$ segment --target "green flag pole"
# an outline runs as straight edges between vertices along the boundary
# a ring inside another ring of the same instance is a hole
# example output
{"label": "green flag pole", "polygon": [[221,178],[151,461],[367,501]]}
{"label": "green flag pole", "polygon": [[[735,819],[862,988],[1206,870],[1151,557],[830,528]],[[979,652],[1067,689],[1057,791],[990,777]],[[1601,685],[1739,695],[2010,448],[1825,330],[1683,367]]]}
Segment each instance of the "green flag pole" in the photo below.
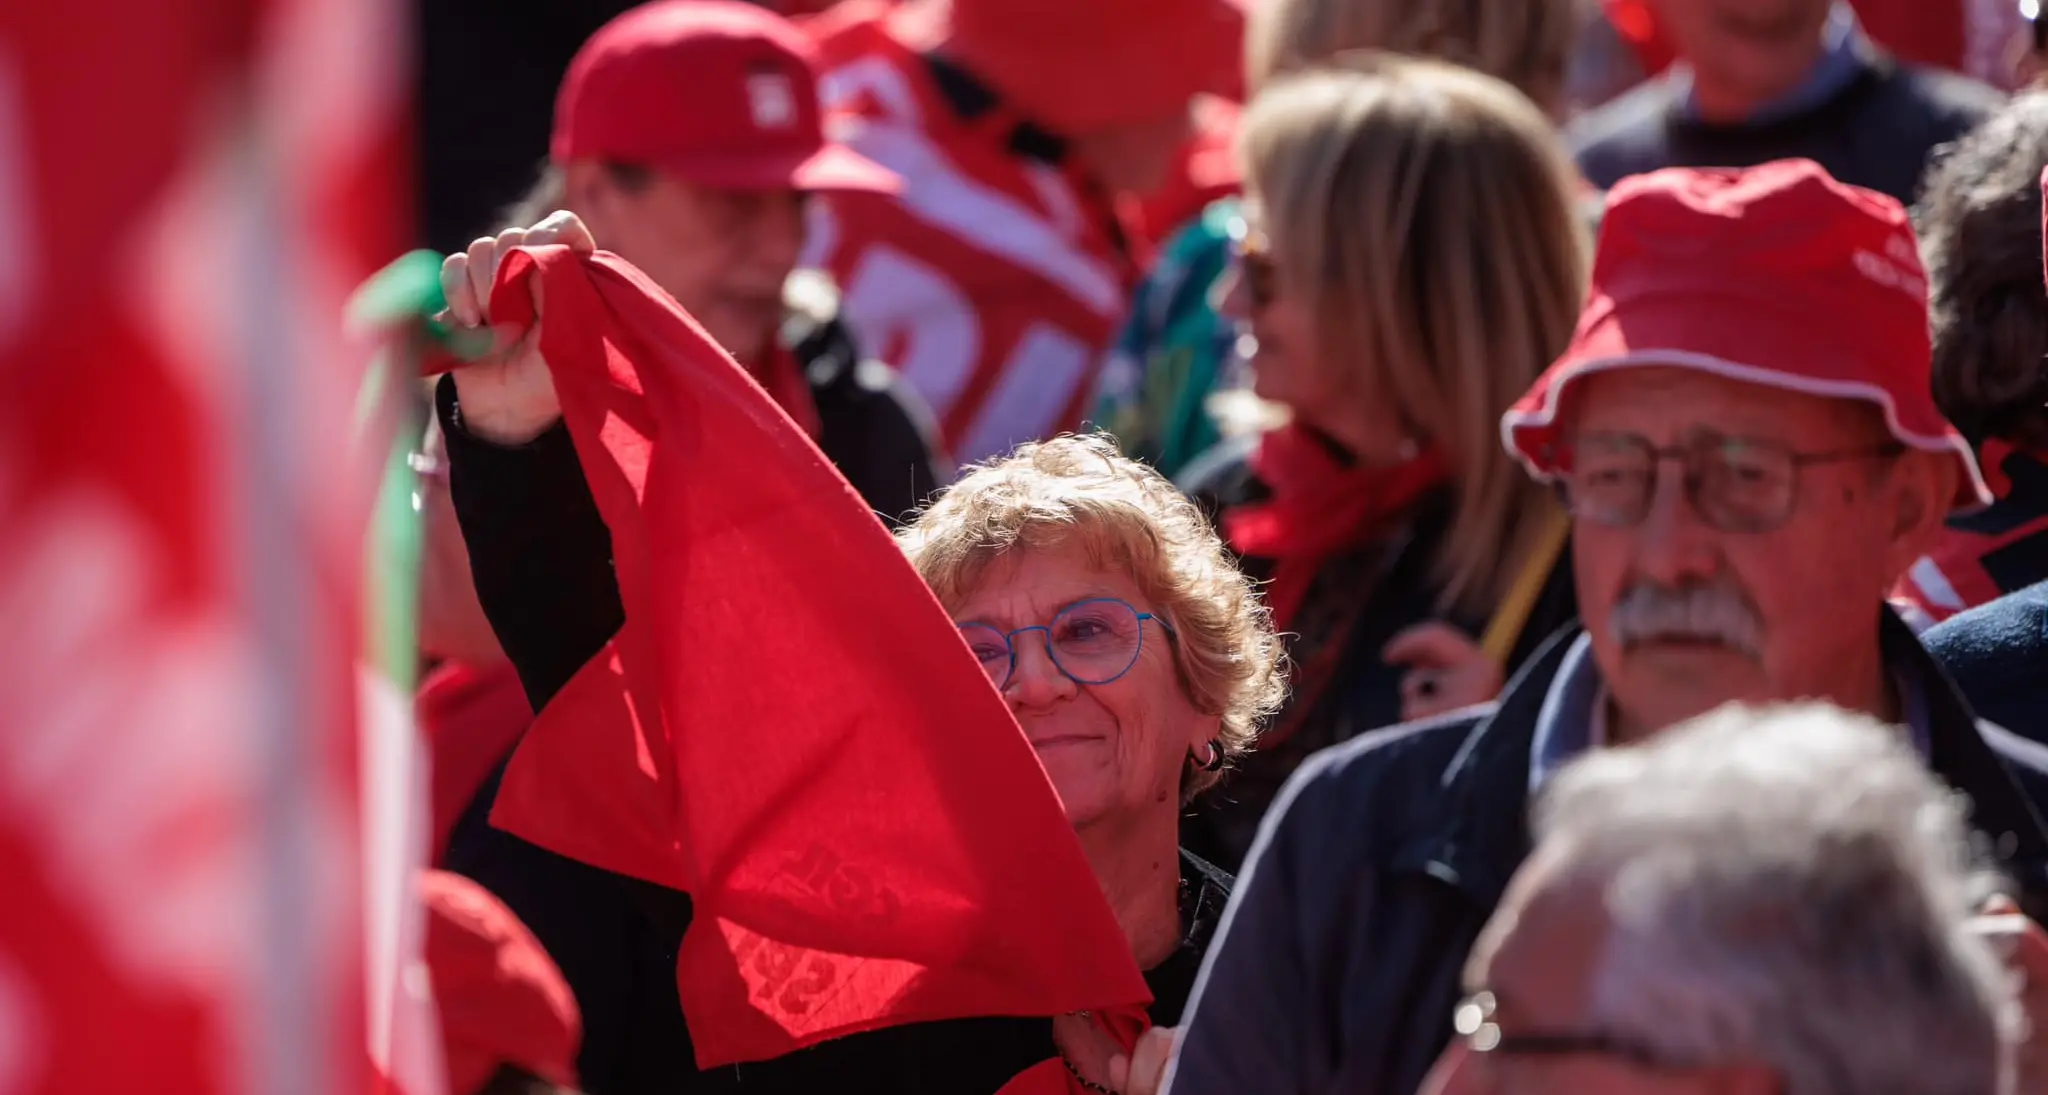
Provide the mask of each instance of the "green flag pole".
{"label": "green flag pole", "polygon": [[447,306],[439,278],[442,256],[426,249],[407,253],[364,282],[348,302],[346,320],[349,330],[377,334],[386,342],[365,377],[354,408],[354,446],[363,459],[378,449],[385,452],[368,545],[366,654],[388,682],[407,695],[416,686],[419,658],[417,635],[418,573],[422,549],[417,485],[411,459],[423,434],[426,406],[415,394],[423,352],[431,345],[464,360],[473,360],[491,349],[491,332],[453,327],[439,317]]}
{"label": "green flag pole", "polygon": [[439,1074],[432,1039],[417,1028],[428,1025],[398,981],[398,970],[420,944],[423,915],[410,895],[410,874],[425,853],[425,755],[414,724],[413,706],[422,666],[418,622],[424,523],[413,457],[422,440],[428,407],[419,379],[424,350],[436,345],[465,358],[488,351],[489,332],[453,330],[434,318],[446,308],[439,282],[440,255],[419,250],[404,256],[366,281],[350,299],[345,318],[348,330],[380,344],[356,396],[350,441],[351,465],[377,480],[363,554],[361,740],[368,967],[371,1059],[390,1075]]}

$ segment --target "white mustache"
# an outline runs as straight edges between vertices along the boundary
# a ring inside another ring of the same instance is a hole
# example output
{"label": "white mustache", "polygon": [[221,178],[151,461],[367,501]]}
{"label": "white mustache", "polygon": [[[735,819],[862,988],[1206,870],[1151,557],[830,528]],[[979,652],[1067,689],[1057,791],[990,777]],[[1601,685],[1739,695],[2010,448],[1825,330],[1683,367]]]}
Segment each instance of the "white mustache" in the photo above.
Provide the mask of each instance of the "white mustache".
{"label": "white mustache", "polygon": [[1726,585],[1694,586],[1674,590],[1646,584],[1634,586],[1614,607],[1609,624],[1618,642],[1625,648],[1647,641],[1675,639],[1718,643],[1753,657],[1760,653],[1761,620],[1740,593]]}

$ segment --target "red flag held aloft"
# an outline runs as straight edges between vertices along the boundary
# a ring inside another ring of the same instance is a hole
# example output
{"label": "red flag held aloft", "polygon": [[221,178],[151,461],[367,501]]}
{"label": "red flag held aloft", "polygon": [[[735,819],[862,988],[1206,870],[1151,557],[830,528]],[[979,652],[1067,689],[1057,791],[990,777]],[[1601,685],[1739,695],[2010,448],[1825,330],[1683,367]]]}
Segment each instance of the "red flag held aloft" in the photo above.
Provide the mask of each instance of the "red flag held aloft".
{"label": "red flag held aloft", "polygon": [[537,289],[546,301],[539,346],[551,366],[568,428],[612,540],[626,622],[620,633],[541,713],[506,772],[493,822],[561,855],[690,893],[695,915],[679,956],[679,991],[701,1066],[769,1058],[834,1037],[889,1025],[967,1016],[1045,1015],[1148,1003],[1149,993],[1036,757],[947,616],[876,519],[791,419],[660,290],[615,256],[550,247],[513,252],[500,270],[489,310],[495,324],[531,325]]}

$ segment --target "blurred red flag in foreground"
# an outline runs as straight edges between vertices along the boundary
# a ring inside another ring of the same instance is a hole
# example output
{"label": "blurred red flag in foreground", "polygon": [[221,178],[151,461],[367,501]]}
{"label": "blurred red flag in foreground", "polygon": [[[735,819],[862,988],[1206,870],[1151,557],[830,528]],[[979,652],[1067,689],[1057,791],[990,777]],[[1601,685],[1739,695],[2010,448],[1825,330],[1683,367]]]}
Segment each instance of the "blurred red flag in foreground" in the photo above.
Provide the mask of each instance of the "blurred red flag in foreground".
{"label": "blurred red flag in foreground", "polygon": [[505,775],[493,821],[562,855],[690,893],[695,915],[678,960],[681,998],[701,1066],[768,1058],[843,1034],[913,1021],[1143,1006],[1151,997],[1039,763],[948,617],[882,527],[806,436],[742,370],[636,269],[604,253],[588,259],[557,246],[513,253],[500,272],[490,311],[496,324],[530,325],[535,288],[545,288],[540,347],[553,369],[567,425],[612,539],[627,624],[539,716]]}
{"label": "blurred red flag in foreground", "polygon": [[70,0],[0,5],[0,491],[0,879],[0,1088],[10,1092],[350,1093],[363,1091],[364,1029],[360,936],[355,711],[364,478],[345,472],[350,409],[365,359],[340,338],[345,293],[397,244],[399,5],[381,0],[221,0],[190,6],[143,0]]}

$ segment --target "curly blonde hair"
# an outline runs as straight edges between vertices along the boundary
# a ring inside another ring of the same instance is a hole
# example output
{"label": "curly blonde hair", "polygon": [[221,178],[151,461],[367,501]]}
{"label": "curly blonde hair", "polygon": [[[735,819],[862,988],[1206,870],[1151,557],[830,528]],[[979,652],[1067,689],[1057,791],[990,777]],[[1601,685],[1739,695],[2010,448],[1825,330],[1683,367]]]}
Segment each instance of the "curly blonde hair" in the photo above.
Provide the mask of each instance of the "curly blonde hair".
{"label": "curly blonde hair", "polygon": [[[1200,510],[1156,470],[1122,455],[1106,435],[1067,436],[1019,446],[1012,454],[966,470],[960,479],[897,534],[901,547],[943,604],[955,605],[972,593],[989,565],[1013,550],[1077,543],[1095,565],[1128,573],[1178,637],[1172,646],[1180,680],[1194,708],[1218,718],[1226,766],[1251,749],[1265,722],[1279,707],[1287,690],[1284,656],[1267,609]],[[1183,779],[1183,798],[1191,798],[1215,784],[1220,774],[1190,767]]]}

